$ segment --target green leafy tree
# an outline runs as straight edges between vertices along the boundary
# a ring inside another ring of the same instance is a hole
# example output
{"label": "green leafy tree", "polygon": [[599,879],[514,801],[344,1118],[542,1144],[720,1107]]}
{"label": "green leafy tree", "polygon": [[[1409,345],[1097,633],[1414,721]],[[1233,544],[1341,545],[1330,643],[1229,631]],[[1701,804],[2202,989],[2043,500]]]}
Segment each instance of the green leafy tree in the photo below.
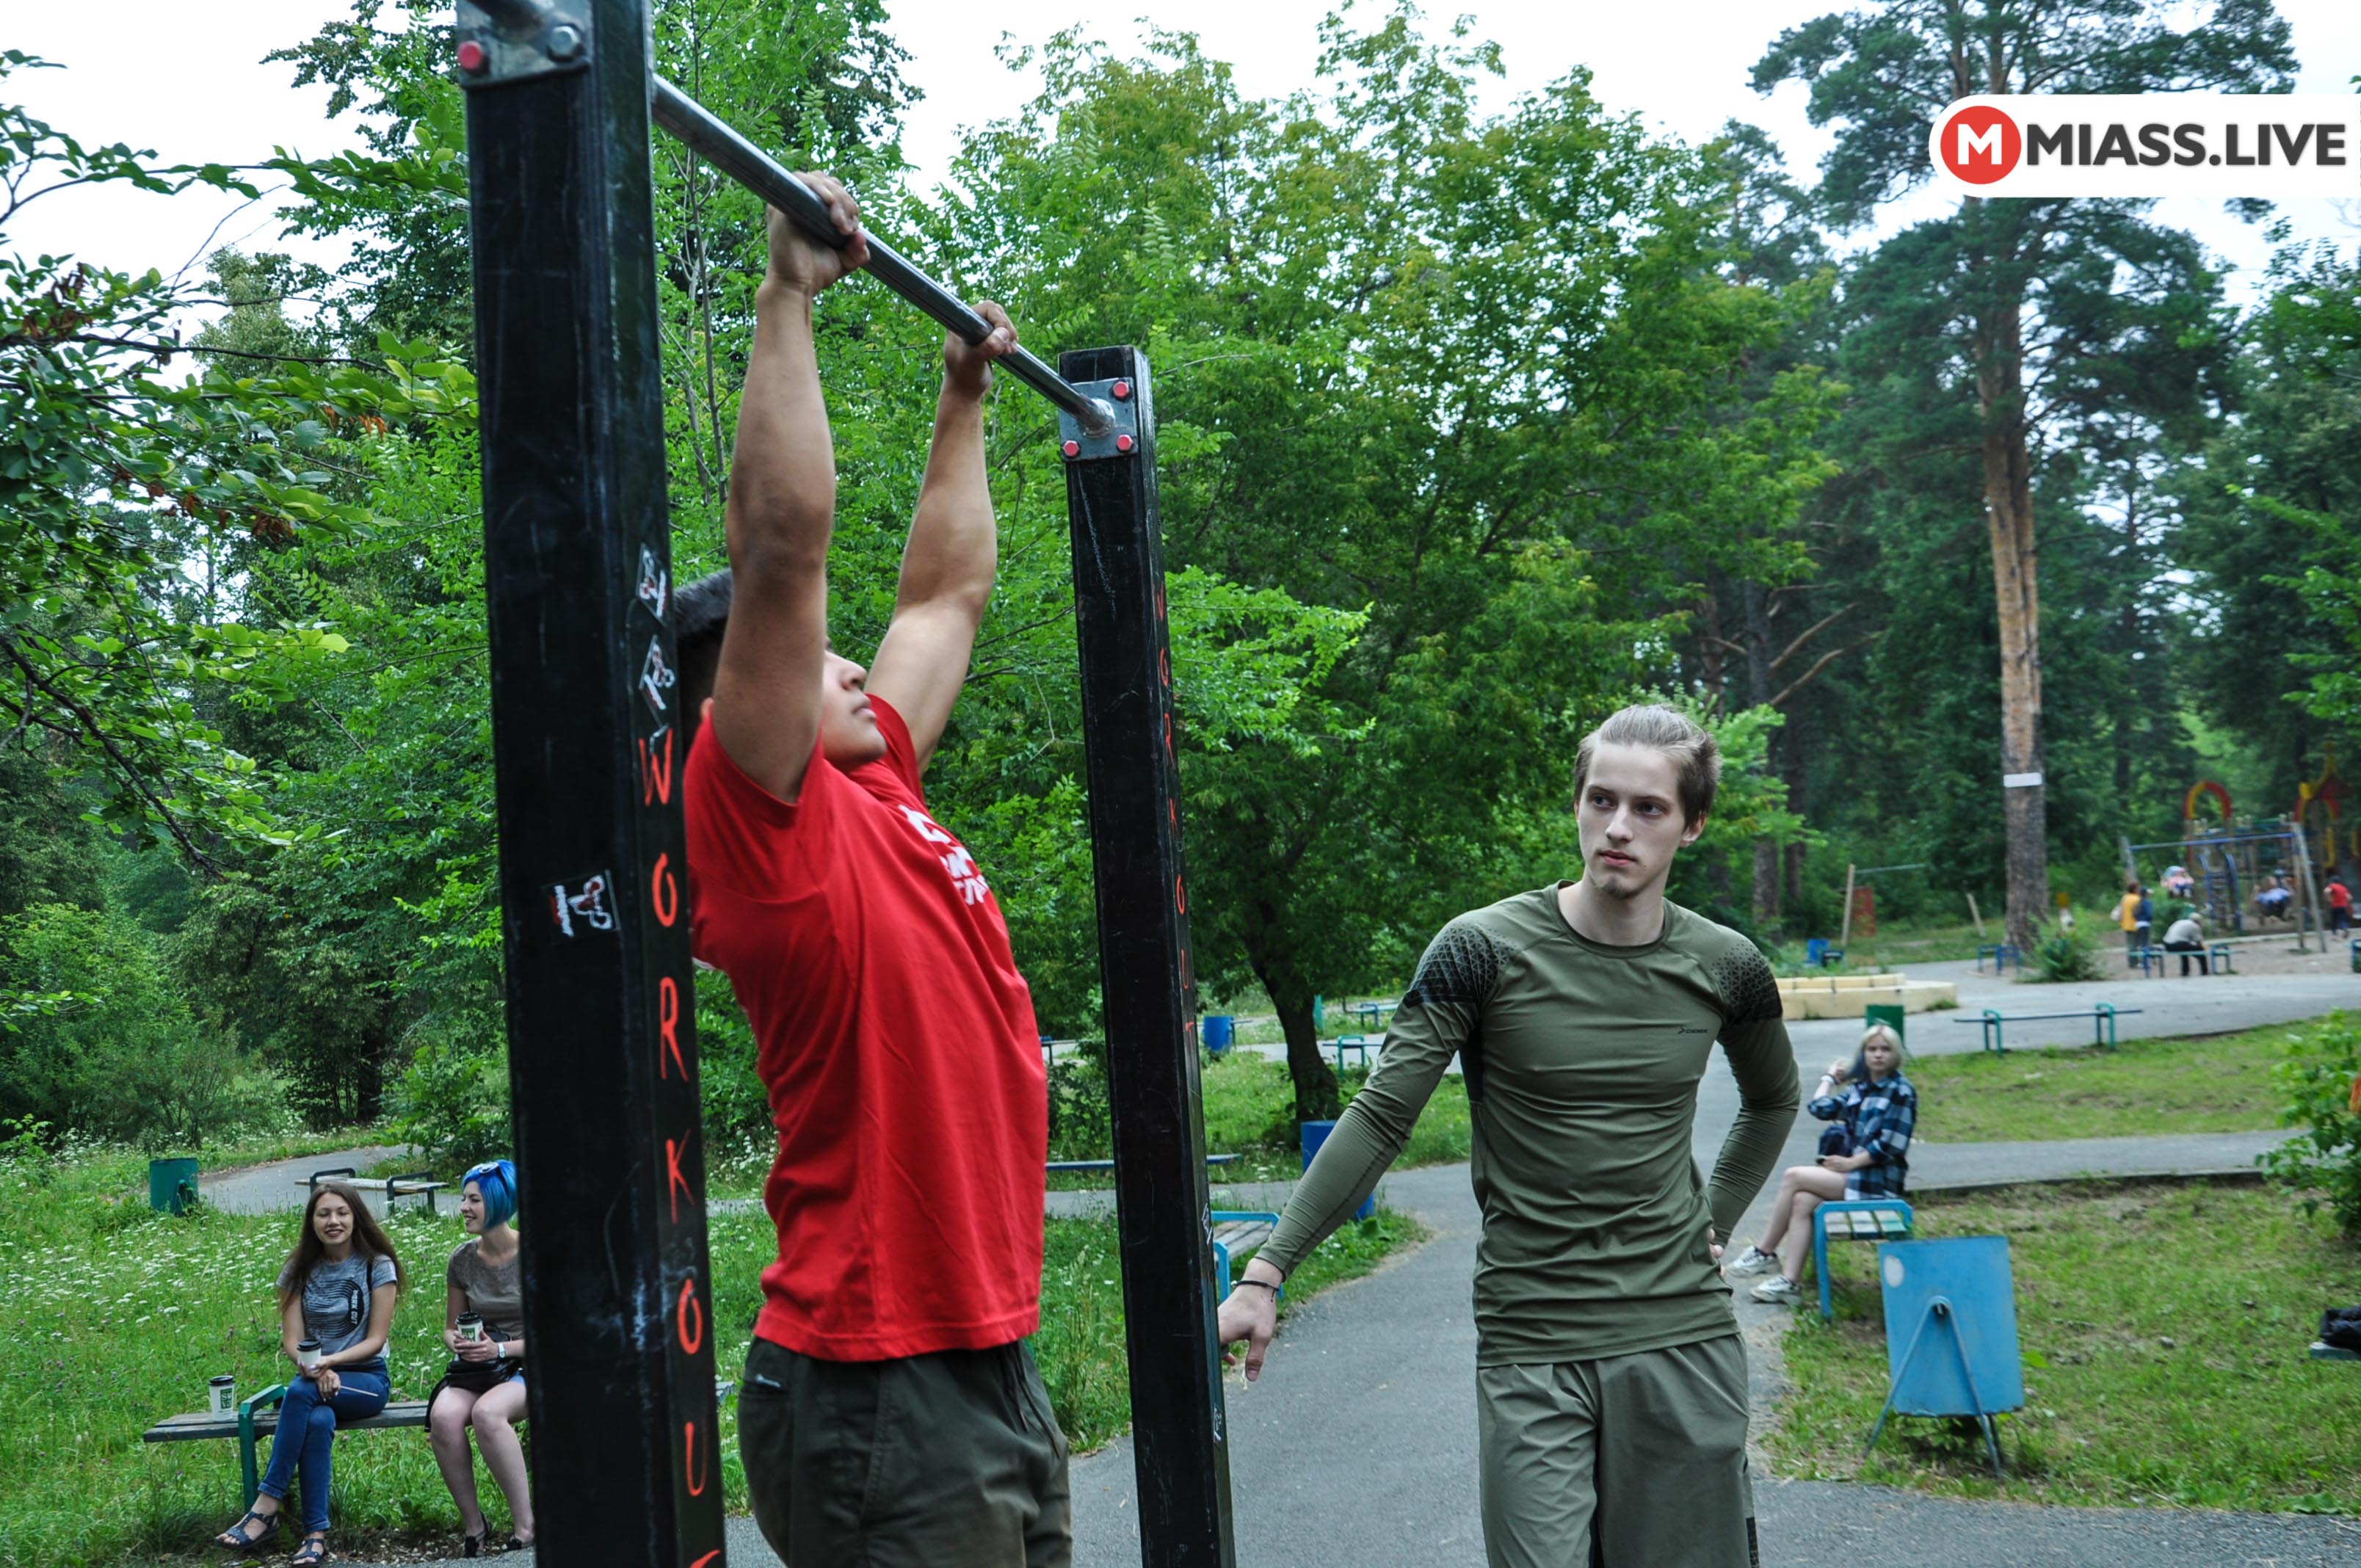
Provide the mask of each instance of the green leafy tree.
{"label": "green leafy tree", "polygon": [[[2220,351],[2213,283],[2191,240],[2146,222],[2136,202],[1965,198],[1951,216],[1919,225],[1884,244],[1856,286],[1876,292],[1895,347],[1924,365],[1972,416],[1961,433],[1977,452],[1995,592],[2002,773],[2044,775],[2042,616],[2035,500],[2044,456],[2073,442],[2092,409],[2140,410],[2161,421],[2190,412]],[[2188,28],[2173,27],[2180,9],[2145,0],[1890,0],[1877,8],[1824,16],[1782,35],[1754,68],[1754,84],[1763,92],[1792,77],[1809,85],[1812,122],[1838,127],[1817,192],[1823,212],[1839,228],[1866,224],[1881,204],[1928,178],[1925,138],[1929,119],[1951,102],[1976,93],[2286,91],[2295,69],[2288,27],[2266,0],[2223,0]],[[2041,785],[2004,790],[2010,939],[2029,947],[2048,905],[2046,795]]]}

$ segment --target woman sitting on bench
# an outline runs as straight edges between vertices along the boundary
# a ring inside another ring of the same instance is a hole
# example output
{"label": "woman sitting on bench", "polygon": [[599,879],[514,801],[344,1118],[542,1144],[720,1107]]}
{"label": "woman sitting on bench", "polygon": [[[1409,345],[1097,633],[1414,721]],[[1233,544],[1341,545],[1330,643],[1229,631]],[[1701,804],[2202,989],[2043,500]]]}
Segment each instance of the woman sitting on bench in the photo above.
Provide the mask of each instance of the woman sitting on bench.
{"label": "woman sitting on bench", "polygon": [[[467,1434],[472,1425],[487,1466],[508,1501],[512,1530],[501,1551],[531,1545],[535,1532],[525,1461],[515,1425],[527,1413],[519,1239],[511,1223],[518,1207],[514,1165],[504,1158],[476,1166],[463,1177],[460,1207],[463,1223],[473,1237],[456,1249],[448,1262],[445,1342],[454,1357],[432,1396],[428,1424],[437,1464],[459,1508],[463,1536],[458,1555],[472,1559],[491,1550],[490,1531],[479,1504]],[[479,1320],[464,1333],[459,1321],[464,1313]]]}
{"label": "woman sitting on bench", "polygon": [[301,1470],[303,1516],[302,1544],[291,1562],[299,1568],[326,1562],[334,1438],[340,1420],[360,1420],[380,1413],[390,1395],[390,1379],[383,1353],[403,1275],[395,1249],[353,1186],[332,1180],[317,1186],[306,1207],[302,1232],[277,1279],[284,1352],[300,1368],[281,1404],[269,1464],[250,1510],[214,1541],[236,1552],[261,1551],[274,1540],[288,1486]]}
{"label": "woman sitting on bench", "polygon": [[1858,1056],[1850,1066],[1839,1058],[1822,1077],[1806,1108],[1814,1117],[1835,1124],[1823,1133],[1817,1163],[1784,1171],[1769,1224],[1760,1244],[1748,1246],[1726,1269],[1736,1276],[1781,1271],[1752,1288],[1753,1299],[1771,1303],[1791,1303],[1802,1295],[1800,1281],[1804,1257],[1811,1246],[1812,1213],[1824,1201],[1902,1195],[1906,1182],[1908,1147],[1915,1125],[1916,1092],[1900,1070],[1903,1047],[1893,1027],[1880,1022],[1865,1030]]}

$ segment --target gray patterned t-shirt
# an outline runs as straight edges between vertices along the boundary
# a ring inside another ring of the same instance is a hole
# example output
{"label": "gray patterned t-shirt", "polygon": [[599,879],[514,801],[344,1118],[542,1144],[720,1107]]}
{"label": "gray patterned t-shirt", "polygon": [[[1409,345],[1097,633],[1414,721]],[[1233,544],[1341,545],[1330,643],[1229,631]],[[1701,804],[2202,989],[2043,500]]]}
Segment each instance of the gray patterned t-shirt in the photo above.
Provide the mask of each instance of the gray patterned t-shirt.
{"label": "gray patterned t-shirt", "polygon": [[[366,1336],[373,1290],[394,1288],[397,1278],[396,1266],[390,1257],[364,1258],[357,1253],[340,1260],[324,1260],[314,1266],[303,1284],[302,1298],[306,1334],[318,1340],[323,1355],[337,1354]],[[385,1365],[382,1354],[368,1362],[355,1365],[345,1370],[382,1370]],[[277,1284],[282,1292],[291,1288],[291,1276],[283,1270]]]}

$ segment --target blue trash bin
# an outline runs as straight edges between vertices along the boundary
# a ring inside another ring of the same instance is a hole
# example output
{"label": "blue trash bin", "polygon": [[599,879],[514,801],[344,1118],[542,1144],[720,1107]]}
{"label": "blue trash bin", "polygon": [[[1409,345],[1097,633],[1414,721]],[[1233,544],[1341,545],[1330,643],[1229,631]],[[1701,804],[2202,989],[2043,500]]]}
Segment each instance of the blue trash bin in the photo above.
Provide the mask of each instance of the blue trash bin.
{"label": "blue trash bin", "polygon": [[[1318,1152],[1336,1124],[1333,1120],[1305,1121],[1300,1124],[1302,1167],[1308,1170]],[[1374,1215],[1375,1201],[1373,1192],[1352,1216],[1356,1220],[1367,1220]]]}
{"label": "blue trash bin", "polygon": [[199,1166],[196,1158],[152,1158],[149,1164],[149,1196],[151,1207],[158,1212],[179,1215],[197,1200],[199,1191]]}
{"label": "blue trash bin", "polygon": [[1203,1045],[1210,1054],[1219,1055],[1228,1052],[1234,1042],[1234,1015],[1212,1014],[1204,1016],[1202,1022],[1202,1037]]}

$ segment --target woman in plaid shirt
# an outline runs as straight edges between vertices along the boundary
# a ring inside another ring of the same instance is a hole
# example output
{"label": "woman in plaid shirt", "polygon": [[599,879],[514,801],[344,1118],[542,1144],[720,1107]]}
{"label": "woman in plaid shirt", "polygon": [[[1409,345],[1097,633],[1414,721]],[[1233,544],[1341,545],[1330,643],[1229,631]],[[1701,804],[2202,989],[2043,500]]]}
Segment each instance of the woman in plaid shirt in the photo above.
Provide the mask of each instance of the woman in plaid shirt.
{"label": "woman in plaid shirt", "polygon": [[1908,1150],[1916,1118],[1916,1091],[1900,1072],[1901,1041],[1890,1025],[1880,1023],[1865,1031],[1858,1057],[1850,1065],[1839,1058],[1822,1077],[1806,1109],[1817,1118],[1843,1124],[1847,1152],[1823,1153],[1814,1165],[1791,1168],[1783,1173],[1769,1227],[1759,1244],[1748,1246],[1726,1269],[1736,1276],[1780,1271],[1753,1288],[1753,1299],[1773,1303],[1791,1302],[1799,1296],[1803,1259],[1810,1240],[1812,1212],[1825,1201],[1901,1196],[1906,1185]]}

